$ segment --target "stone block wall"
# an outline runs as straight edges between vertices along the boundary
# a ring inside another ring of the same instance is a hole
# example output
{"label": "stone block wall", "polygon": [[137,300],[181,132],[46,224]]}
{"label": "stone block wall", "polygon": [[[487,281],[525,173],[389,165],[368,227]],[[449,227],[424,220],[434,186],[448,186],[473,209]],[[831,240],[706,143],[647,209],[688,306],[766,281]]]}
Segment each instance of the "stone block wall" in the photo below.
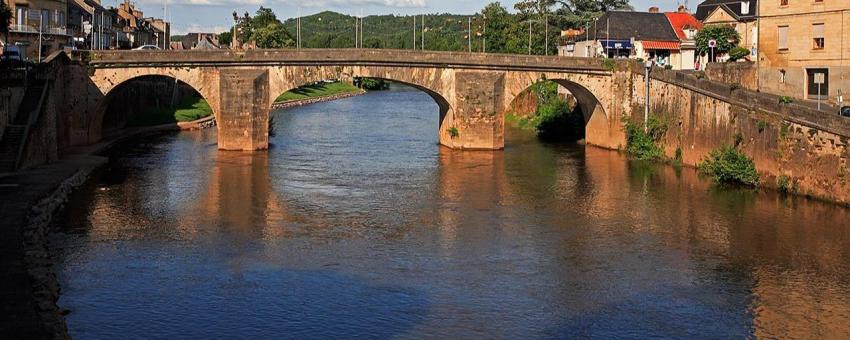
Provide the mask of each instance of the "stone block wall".
{"label": "stone block wall", "polygon": [[[695,166],[702,162],[710,151],[723,145],[735,145],[753,159],[763,186],[777,188],[780,176],[789,178],[793,191],[805,195],[850,204],[850,148],[847,143],[850,138],[850,120],[819,112],[803,107],[781,104],[776,96],[739,89],[732,89],[726,84],[697,79],[692,76],[655,69],[651,85],[651,111],[664,119],[668,127],[668,131],[662,143],[667,155],[672,158],[677,149],[682,149],[682,164]],[[635,71],[634,91],[637,96],[644,96],[644,76]],[[634,121],[643,121],[643,105],[639,103],[632,106],[631,117]]]}
{"label": "stone block wall", "polygon": [[735,84],[745,89],[756,91],[758,90],[758,71],[755,63],[751,62],[731,62],[727,63],[709,63],[705,70],[705,74],[708,79],[712,81],[730,84]]}

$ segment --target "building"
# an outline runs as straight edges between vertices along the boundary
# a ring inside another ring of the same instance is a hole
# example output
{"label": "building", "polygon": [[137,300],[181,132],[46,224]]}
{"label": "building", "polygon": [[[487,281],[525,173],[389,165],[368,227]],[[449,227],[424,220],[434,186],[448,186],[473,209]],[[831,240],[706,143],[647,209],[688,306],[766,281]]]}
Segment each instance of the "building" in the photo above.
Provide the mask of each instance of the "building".
{"label": "building", "polygon": [[123,34],[129,48],[134,48],[145,45],[152,45],[163,46],[162,44],[158,44],[161,39],[162,32],[155,32],[153,20],[146,20],[142,11],[136,8],[135,5],[128,0],[126,0],[113,10],[121,20],[126,23],[123,27]]}
{"label": "building", "polygon": [[152,35],[153,40],[153,44],[159,47],[164,50],[170,49],[171,38],[170,40],[170,24],[163,19],[151,18],[144,18],[145,22],[147,23]]}
{"label": "building", "polygon": [[654,6],[649,12],[617,11],[609,11],[604,14],[588,27],[584,37],[577,36],[574,50],[574,56],[592,57],[602,56],[610,58],[639,58],[653,61],[662,66],[670,66],[683,65],[680,49],[680,40],[665,14],[659,12]]}
{"label": "building", "polygon": [[0,37],[4,44],[9,43],[16,45],[21,51],[21,55],[31,60],[37,60],[69,45],[71,35],[67,28],[67,0],[4,0],[12,12],[10,30],[7,43],[5,36]]}
{"label": "building", "polygon": [[73,44],[75,48],[99,50],[116,48],[117,44],[117,38],[114,24],[118,19],[113,11],[107,9],[102,6],[99,1],[91,0],[68,0],[68,13],[69,21],[68,25],[73,33]]}
{"label": "building", "polygon": [[684,6],[680,6],[677,12],[666,12],[665,15],[667,18],[680,41],[680,51],[681,57],[678,61],[678,64],[673,65],[673,69],[692,70],[698,67],[697,61],[698,56],[696,50],[696,43],[694,39],[697,33],[703,26],[701,22],[688,12]]}
{"label": "building", "polygon": [[[759,4],[760,22],[760,45],[758,57],[759,90],[799,98],[828,100],[833,103],[846,102],[843,98],[850,89],[850,0],[765,0]],[[819,75],[824,79],[821,85],[818,81]]]}
{"label": "building", "polygon": [[[728,25],[734,27],[740,36],[739,46],[749,49],[753,59],[757,55],[758,43],[758,0],[706,0],[699,4],[695,13],[694,17],[703,23],[704,26],[715,25]],[[766,0],[779,2],[785,0]],[[792,0],[795,1],[805,1],[803,0]]]}
{"label": "building", "polygon": [[566,30],[562,30],[559,38],[558,45],[558,56],[575,56],[575,44],[578,37],[585,35],[585,30],[568,29]]}

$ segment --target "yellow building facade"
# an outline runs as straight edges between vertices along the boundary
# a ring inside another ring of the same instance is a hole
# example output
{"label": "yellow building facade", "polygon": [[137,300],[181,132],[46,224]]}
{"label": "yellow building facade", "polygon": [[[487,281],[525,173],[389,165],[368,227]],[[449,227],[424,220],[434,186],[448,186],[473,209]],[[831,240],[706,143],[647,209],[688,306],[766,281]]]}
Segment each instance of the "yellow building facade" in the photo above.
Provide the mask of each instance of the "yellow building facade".
{"label": "yellow building facade", "polygon": [[760,15],[759,75],[759,87],[761,91],[814,100],[819,99],[835,104],[847,105],[847,94],[850,89],[850,0],[761,0],[759,6]]}

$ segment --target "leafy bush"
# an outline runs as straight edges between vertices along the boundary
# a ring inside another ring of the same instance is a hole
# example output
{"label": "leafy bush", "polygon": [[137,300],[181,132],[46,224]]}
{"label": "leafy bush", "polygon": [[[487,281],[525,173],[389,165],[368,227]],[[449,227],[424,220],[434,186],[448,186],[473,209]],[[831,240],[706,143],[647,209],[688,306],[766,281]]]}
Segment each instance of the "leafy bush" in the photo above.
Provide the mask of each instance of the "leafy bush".
{"label": "leafy bush", "polygon": [[650,115],[647,125],[646,132],[641,124],[636,124],[630,120],[624,117],[624,122],[627,138],[627,146],[626,150],[633,158],[641,160],[661,160],[665,158],[664,151],[657,144],[663,137],[666,133],[667,127],[663,121],[654,115]]}
{"label": "leafy bush", "polygon": [[738,46],[729,51],[729,61],[737,61],[745,58],[750,55],[750,50],[746,48],[739,46]]}
{"label": "leafy bush", "polygon": [[753,160],[741,152],[734,148],[729,146],[722,146],[719,148],[715,149],[710,152],[708,157],[698,167],[699,171],[703,174],[711,176],[717,183],[734,183],[752,186],[758,185],[759,181],[759,176],[755,168]]}
{"label": "leafy bush", "polygon": [[793,103],[793,98],[788,96],[780,96],[779,99],[779,103],[782,104],[789,104]]}
{"label": "leafy bush", "polygon": [[673,66],[668,64],[669,65],[665,65],[664,68],[664,69],[668,70],[672,70],[673,68]]}
{"label": "leafy bush", "polygon": [[369,91],[384,90],[389,89],[389,83],[382,79],[367,78],[363,77],[355,79],[355,85],[362,89]]}
{"label": "leafy bush", "polygon": [[766,129],[768,125],[767,122],[759,120],[757,123],[757,128],[759,133],[761,133]]}

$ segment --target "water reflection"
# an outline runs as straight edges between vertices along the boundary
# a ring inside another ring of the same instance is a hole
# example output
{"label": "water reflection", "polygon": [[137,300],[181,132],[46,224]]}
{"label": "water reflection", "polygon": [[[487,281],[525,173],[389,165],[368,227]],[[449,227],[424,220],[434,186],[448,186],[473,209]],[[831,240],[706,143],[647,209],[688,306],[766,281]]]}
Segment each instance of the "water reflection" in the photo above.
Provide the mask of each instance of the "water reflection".
{"label": "water reflection", "polygon": [[212,131],[159,136],[133,142],[115,151],[111,170],[76,197],[56,228],[63,234],[54,241],[63,293],[59,304],[73,311],[68,317],[72,335],[83,338],[113,338],[127,333],[156,337],[398,337],[744,337],[850,337],[850,230],[847,208],[766,192],[717,188],[692,170],[629,161],[615,152],[572,145],[543,145],[525,132],[509,130],[509,146],[503,153],[453,151],[437,146],[437,107],[426,94],[404,90],[369,95],[282,112],[276,117],[278,135],[270,152],[253,154],[217,152]]}

